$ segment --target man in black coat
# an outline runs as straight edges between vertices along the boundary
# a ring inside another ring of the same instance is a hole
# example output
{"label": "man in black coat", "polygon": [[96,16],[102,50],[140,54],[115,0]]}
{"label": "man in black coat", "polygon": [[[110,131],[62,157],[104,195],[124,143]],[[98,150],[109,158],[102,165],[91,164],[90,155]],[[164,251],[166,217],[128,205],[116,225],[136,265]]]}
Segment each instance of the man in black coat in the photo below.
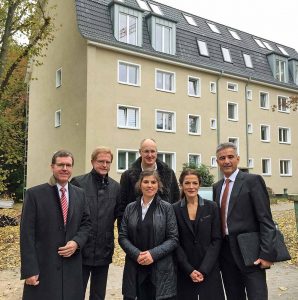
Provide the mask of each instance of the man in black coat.
{"label": "man in black coat", "polygon": [[176,177],[174,172],[168,165],[157,158],[157,147],[156,142],[152,139],[143,139],[140,144],[140,150],[139,148],[140,157],[133,163],[131,167],[122,174],[120,181],[121,193],[120,216],[120,221],[127,205],[132,202],[136,200],[139,195],[136,194],[135,186],[139,178],[140,173],[144,170],[157,170],[159,174],[161,181],[163,184],[163,192],[159,192],[159,197],[164,200],[170,203],[174,203],[178,201],[180,196],[179,189]]}
{"label": "man in black coat", "polygon": [[117,217],[120,198],[120,185],[108,175],[113,158],[113,154],[109,148],[102,146],[95,148],[91,156],[91,163],[93,167],[90,173],[73,178],[71,183],[84,189],[89,207],[92,224],[92,231],[90,236],[83,251],[83,286],[85,291],[91,274],[90,291],[90,300],[102,300],[105,298],[107,278],[109,265],[112,261],[112,257],[114,250],[114,222]]}
{"label": "man in black coat", "polygon": [[71,177],[74,160],[72,154],[64,150],[60,150],[54,154],[51,165],[53,176],[48,183],[36,186],[27,190],[23,206],[20,228],[21,279],[25,279],[23,295],[23,300],[84,300],[82,284],[82,265],[81,250],[87,240],[91,225],[89,217],[89,212],[84,193],[81,189],[70,184],[67,180]]}
{"label": "man in black coat", "polygon": [[[237,153],[237,147],[232,143],[223,143],[218,146],[216,152],[217,162],[225,177],[213,186],[213,198],[221,208],[221,212],[222,232],[224,237],[222,247],[220,254],[220,263],[226,294],[228,300],[246,300],[246,294],[249,300],[264,300],[268,299],[268,295],[265,269],[270,267],[276,256],[275,245],[275,225],[272,218],[269,198],[265,183],[262,177],[258,175],[245,173],[241,171],[237,168],[240,158]],[[237,236],[241,233],[247,232],[260,232],[260,245],[259,258],[254,262],[254,266],[245,267],[239,248],[237,241]]]}

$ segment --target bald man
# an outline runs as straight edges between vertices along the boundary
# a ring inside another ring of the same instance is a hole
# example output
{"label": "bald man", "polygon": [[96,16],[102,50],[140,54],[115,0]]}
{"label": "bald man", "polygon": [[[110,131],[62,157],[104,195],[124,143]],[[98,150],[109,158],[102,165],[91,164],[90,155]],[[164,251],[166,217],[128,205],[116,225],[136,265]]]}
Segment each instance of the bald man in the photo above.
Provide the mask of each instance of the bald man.
{"label": "bald man", "polygon": [[140,156],[132,165],[131,167],[122,174],[120,182],[121,199],[120,212],[120,219],[121,219],[125,209],[128,204],[136,200],[139,195],[135,192],[135,185],[138,180],[140,173],[144,170],[157,170],[163,184],[163,192],[159,192],[159,196],[164,200],[170,203],[173,203],[179,200],[179,189],[176,177],[174,172],[168,165],[157,158],[157,146],[155,140],[148,138],[141,141],[139,150]]}

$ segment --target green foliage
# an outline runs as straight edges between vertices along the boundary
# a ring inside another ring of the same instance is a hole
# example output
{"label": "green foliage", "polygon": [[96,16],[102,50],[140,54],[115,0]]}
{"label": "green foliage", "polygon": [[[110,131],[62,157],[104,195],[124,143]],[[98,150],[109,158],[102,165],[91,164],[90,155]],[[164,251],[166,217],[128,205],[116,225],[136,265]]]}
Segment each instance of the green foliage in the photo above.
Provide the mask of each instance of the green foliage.
{"label": "green foliage", "polygon": [[188,169],[186,168],[192,169],[196,169],[199,173],[201,177],[202,181],[201,187],[210,187],[214,182],[214,177],[211,173],[210,175],[210,167],[206,166],[207,165],[202,164],[198,166],[194,163],[184,163],[183,166],[183,170]]}

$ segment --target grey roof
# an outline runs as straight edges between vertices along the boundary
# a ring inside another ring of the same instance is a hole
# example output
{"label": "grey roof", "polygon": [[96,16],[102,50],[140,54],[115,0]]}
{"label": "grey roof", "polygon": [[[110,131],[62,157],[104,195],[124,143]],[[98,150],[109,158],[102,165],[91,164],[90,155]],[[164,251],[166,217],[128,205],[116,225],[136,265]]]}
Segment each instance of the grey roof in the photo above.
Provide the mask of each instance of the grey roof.
{"label": "grey roof", "polygon": [[[114,36],[109,5],[112,0],[76,0],[76,7],[78,26],[83,37],[91,41],[115,46],[121,48],[127,49],[195,66],[223,72],[234,75],[250,78],[264,82],[271,83],[276,85],[298,89],[297,85],[293,83],[293,79],[289,75],[289,83],[283,83],[275,79],[273,75],[268,62],[267,55],[273,52],[279,55],[284,56],[276,45],[281,46],[286,50],[289,55],[289,59],[293,59],[298,60],[298,54],[294,49],[278,43],[264,39],[222,24],[196,16],[154,1],[149,1],[158,5],[164,14],[165,18],[176,21],[176,55],[170,55],[155,51],[151,46],[149,33],[145,17],[149,13],[144,10],[143,27],[143,43],[142,47],[127,44],[117,41]],[[197,39],[207,42],[210,57],[199,56],[197,43]],[[221,46],[229,48],[232,56],[232,63],[228,63],[223,61],[221,50]],[[246,68],[243,58],[243,53],[249,54],[252,57],[253,69]],[[258,46],[254,39],[255,38],[266,41],[273,47],[273,51]],[[198,26],[189,25],[182,13],[192,16]],[[140,9],[136,0],[124,0],[124,4],[135,8]],[[207,23],[207,21],[216,25],[222,34],[212,32]],[[241,40],[234,39],[228,30],[229,29],[236,31],[241,38]]]}

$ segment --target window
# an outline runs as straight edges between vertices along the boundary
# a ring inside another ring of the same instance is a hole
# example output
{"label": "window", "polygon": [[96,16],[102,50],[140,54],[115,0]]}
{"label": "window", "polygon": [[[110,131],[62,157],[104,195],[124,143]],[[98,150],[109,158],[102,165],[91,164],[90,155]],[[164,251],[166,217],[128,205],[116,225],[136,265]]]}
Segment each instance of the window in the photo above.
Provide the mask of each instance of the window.
{"label": "window", "polygon": [[175,92],[175,73],[167,72],[166,71],[156,70],[156,89],[162,91],[171,92]]}
{"label": "window", "polygon": [[56,88],[60,87],[62,84],[62,68],[58,68],[60,69],[56,70]]}
{"label": "window", "polygon": [[241,40],[240,36],[238,34],[235,30],[229,29],[228,29],[230,33],[234,39]]}
{"label": "window", "polygon": [[210,128],[212,129],[216,129],[217,127],[217,123],[215,118],[211,118],[210,121]]}
{"label": "window", "polygon": [[278,139],[279,143],[290,144],[291,142],[291,133],[290,128],[280,127],[278,129]]}
{"label": "window", "polygon": [[201,133],[201,120],[200,116],[196,115],[188,115],[188,133],[194,135],[200,135]]}
{"label": "window", "polygon": [[171,53],[171,35],[172,35],[171,31],[172,29],[170,27],[158,24],[156,24],[156,41],[155,46],[156,46],[155,50],[161,52],[167,53]]}
{"label": "window", "polygon": [[236,103],[228,102],[227,106],[227,110],[228,120],[234,121],[238,121],[238,104]]}
{"label": "window", "polygon": [[263,43],[267,49],[273,51],[273,48],[272,47],[268,42],[264,41],[263,42]]}
{"label": "window", "polygon": [[128,63],[120,61],[118,63],[118,82],[131,85],[139,86],[140,84],[140,66],[138,65]]}
{"label": "window", "polygon": [[164,162],[171,168],[175,171],[176,167],[176,160],[175,153],[169,152],[158,152],[157,156],[159,160],[160,160]]}
{"label": "window", "polygon": [[189,24],[195,26],[197,26],[197,24],[193,18],[194,17],[192,17],[188,15],[183,14],[184,17],[188,23]]}
{"label": "window", "polygon": [[118,150],[117,153],[117,171],[121,171],[120,172],[127,170],[137,158],[138,158],[139,154],[138,150]]}
{"label": "window", "polygon": [[243,56],[246,67],[251,68],[253,68],[252,59],[251,61],[251,56],[248,54],[243,53]]}
{"label": "window", "polygon": [[239,151],[239,138],[237,137],[229,137],[228,140],[228,142],[232,143],[236,146],[238,154],[238,156],[240,152]]}
{"label": "window", "polygon": [[267,109],[269,109],[269,94],[266,92],[260,92],[260,108]]}
{"label": "window", "polygon": [[271,159],[269,158],[263,158],[261,159],[262,169],[262,175],[271,175]]}
{"label": "window", "polygon": [[189,164],[193,164],[198,167],[201,163],[201,156],[202,155],[198,154],[189,153],[188,156],[188,162]]}
{"label": "window", "polygon": [[137,4],[138,2],[139,7],[147,11],[150,11],[150,9],[146,2],[142,0],[137,0]]}
{"label": "window", "polygon": [[238,91],[238,84],[233,83],[229,82],[227,82],[227,89],[230,91],[234,91],[234,92]]}
{"label": "window", "polygon": [[247,100],[252,100],[252,90],[246,90],[246,96]]}
{"label": "window", "polygon": [[210,92],[215,94],[216,92],[216,83],[214,82],[210,82]]}
{"label": "window", "polygon": [[282,82],[286,82],[286,61],[282,59],[276,58],[275,78],[280,81]]}
{"label": "window", "polygon": [[288,103],[288,98],[283,96],[278,96],[278,111],[280,112],[284,112],[289,113],[290,111],[290,109]]}
{"label": "window", "polygon": [[282,53],[287,56],[289,56],[289,55],[285,49],[281,46],[277,46]]}
{"label": "window", "polygon": [[197,40],[199,51],[200,55],[209,57],[209,51],[208,53],[207,43],[205,41]]}
{"label": "window", "polygon": [[211,167],[217,167],[217,165],[216,156],[211,156]]}
{"label": "window", "polygon": [[220,34],[221,33],[215,24],[211,23],[209,23],[207,22],[208,25],[213,32]]}
{"label": "window", "polygon": [[221,47],[223,58],[225,62],[233,63],[232,62],[231,56],[230,54],[230,50],[228,48],[222,47]]}
{"label": "window", "polygon": [[268,125],[260,125],[260,131],[261,141],[264,142],[270,142],[270,126]]}
{"label": "window", "polygon": [[262,41],[256,38],[254,38],[255,42],[262,48],[265,48],[265,46]]}
{"label": "window", "polygon": [[139,129],[140,127],[140,109],[136,107],[132,107],[128,106],[118,105],[117,120],[117,126],[120,128]]}
{"label": "window", "polygon": [[283,159],[281,160],[280,161],[280,175],[283,176],[292,176],[292,161],[287,159]]}
{"label": "window", "polygon": [[254,159],[253,158],[249,158],[248,161],[248,168],[253,168],[254,166]]}
{"label": "window", "polygon": [[138,18],[134,16],[130,15],[120,12],[119,15],[119,33],[118,40],[122,42],[134,45],[137,45],[137,26]]}
{"label": "window", "polygon": [[188,76],[188,95],[190,96],[199,97],[200,95],[200,79],[195,77]]}
{"label": "window", "polygon": [[55,113],[54,122],[54,126],[56,127],[60,127],[61,125],[61,110],[57,110]]}
{"label": "window", "polygon": [[148,2],[148,3],[150,6],[153,12],[159,15],[163,15],[163,14],[159,6],[155,4]]}
{"label": "window", "polygon": [[252,123],[248,123],[247,126],[247,132],[251,134],[252,132],[253,134],[253,127]]}
{"label": "window", "polygon": [[166,111],[156,110],[156,130],[158,131],[175,132],[176,128],[174,127],[176,126],[175,121],[176,115],[175,117],[175,112],[170,112]]}

